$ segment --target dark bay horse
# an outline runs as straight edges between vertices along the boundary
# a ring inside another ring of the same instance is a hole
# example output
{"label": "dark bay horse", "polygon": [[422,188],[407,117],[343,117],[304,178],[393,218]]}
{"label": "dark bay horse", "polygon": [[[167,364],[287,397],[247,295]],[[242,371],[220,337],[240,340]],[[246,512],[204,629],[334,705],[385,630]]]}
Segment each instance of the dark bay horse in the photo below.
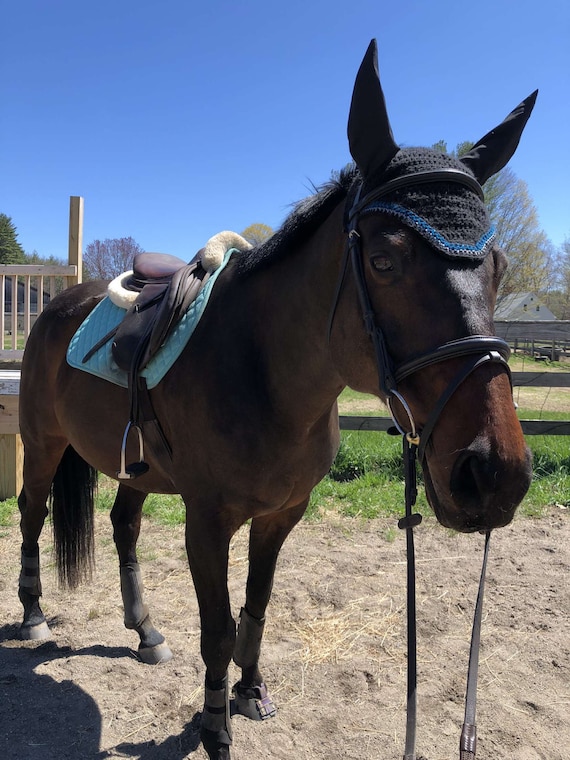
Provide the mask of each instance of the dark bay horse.
{"label": "dark bay horse", "polygon": [[[149,396],[169,451],[147,434],[146,459],[150,469],[135,480],[120,482],[111,515],[118,555],[126,626],[139,632],[141,658],[152,663],[170,656],[163,638],[153,626],[145,603],[136,552],[143,503],[148,493],[180,493],[186,505],[186,548],[201,616],[201,652],[206,668],[202,738],[210,758],[230,758],[231,730],[227,670],[232,657],[242,672],[235,690],[239,711],[258,718],[274,712],[258,666],[265,615],[280,547],[305,511],[312,488],[326,475],[339,446],[337,398],[346,385],[388,401],[398,427],[419,446],[428,499],[442,525],[466,532],[493,529],[508,524],[530,483],[530,458],[514,409],[504,344],[494,337],[493,310],[506,259],[496,245],[479,186],[509,161],[532,109],[534,93],[460,160],[431,149],[399,148],[392,136],[378,75],[376,46],[373,40],[357,74],[347,131],[354,165],[296,208],[273,238],[258,247],[233,257],[217,280],[207,308],[185,350]],[[50,489],[60,574],[73,586],[84,574],[91,557],[92,491],[95,470],[116,477],[119,447],[130,411],[127,390],[68,366],[66,349],[79,325],[106,294],[106,283],[88,282],[68,290],[53,300],[36,322],[26,347],[21,380],[21,432],[25,448],[24,485],[19,501],[23,541],[20,598],[24,607],[23,637],[39,639],[50,634],[39,604],[41,593],[38,544]],[[251,520],[247,587],[237,635],[227,588],[229,540],[247,520]]]}

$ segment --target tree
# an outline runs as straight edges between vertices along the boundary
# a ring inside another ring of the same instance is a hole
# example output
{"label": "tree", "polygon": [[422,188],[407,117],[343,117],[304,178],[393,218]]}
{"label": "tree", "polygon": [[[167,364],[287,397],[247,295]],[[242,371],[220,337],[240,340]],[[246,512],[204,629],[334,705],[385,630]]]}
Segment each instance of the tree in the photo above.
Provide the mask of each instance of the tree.
{"label": "tree", "polygon": [[487,181],[484,189],[486,202],[492,222],[495,226],[497,243],[505,252],[509,261],[509,265],[501,283],[500,298],[511,293],[530,291],[537,292],[549,290],[554,286],[553,250],[552,245],[544,232],[539,226],[537,210],[530,196],[527,183],[517,177],[511,169],[507,167]]}
{"label": "tree", "polygon": [[45,265],[62,266],[67,265],[67,261],[56,257],[55,256],[43,257],[35,250],[30,253],[25,253],[25,264],[30,265]]}
{"label": "tree", "polygon": [[260,245],[271,237],[274,233],[273,229],[267,225],[262,223],[254,223],[245,228],[241,234],[246,240],[254,246]]}
{"label": "tree", "polygon": [[21,245],[17,239],[18,234],[15,226],[11,218],[5,214],[0,213],[0,264],[25,264],[25,253]]}
{"label": "tree", "polygon": [[144,252],[141,246],[131,237],[115,239],[95,240],[86,246],[83,258],[84,268],[84,275],[86,279],[111,279],[118,276],[124,272],[132,269],[134,255]]}
{"label": "tree", "polygon": [[[553,261],[553,247],[543,230],[539,226],[537,211],[529,192],[527,182],[518,178],[510,168],[506,167],[488,180],[484,186],[485,201],[492,222],[496,231],[496,242],[506,253],[509,265],[500,285],[498,300],[511,293],[531,291],[539,293],[552,289],[555,283]],[[459,158],[473,148],[473,142],[465,141],[458,144],[451,154]],[[431,147],[447,153],[447,144],[441,140]]]}
{"label": "tree", "polygon": [[567,237],[558,252],[555,269],[557,278],[557,286],[555,290],[550,292],[545,300],[548,306],[558,319],[570,320],[570,237]]}

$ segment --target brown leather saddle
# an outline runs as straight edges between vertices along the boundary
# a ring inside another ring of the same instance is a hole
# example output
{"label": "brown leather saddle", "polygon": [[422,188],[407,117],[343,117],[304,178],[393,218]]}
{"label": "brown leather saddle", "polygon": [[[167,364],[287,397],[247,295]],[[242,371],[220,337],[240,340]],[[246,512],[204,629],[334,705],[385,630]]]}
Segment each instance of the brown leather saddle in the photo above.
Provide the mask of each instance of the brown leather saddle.
{"label": "brown leather saddle", "polygon": [[121,284],[128,290],[138,292],[138,296],[117,328],[113,338],[112,351],[113,357],[118,366],[130,374],[139,374],[166,341],[172,330],[184,315],[207,281],[209,275],[203,267],[198,254],[189,264],[174,256],[163,254],[141,253],[134,257],[133,274]]}
{"label": "brown leather saddle", "polygon": [[[201,260],[202,248],[189,263],[169,254],[142,253],[135,256],[132,274],[121,282],[123,288],[138,294],[119,325],[99,341],[84,358],[85,362],[98,350],[112,339],[112,355],[117,365],[127,373],[130,408],[129,420],[123,435],[118,480],[130,480],[146,473],[150,467],[144,460],[144,445],[142,429],[144,423],[153,423],[146,426],[152,437],[153,447],[170,457],[170,447],[156,417],[145,380],[140,373],[164,344],[173,330],[205,285],[210,275],[202,265]],[[126,451],[129,435],[133,429],[138,437],[139,459],[131,464],[126,464]]]}

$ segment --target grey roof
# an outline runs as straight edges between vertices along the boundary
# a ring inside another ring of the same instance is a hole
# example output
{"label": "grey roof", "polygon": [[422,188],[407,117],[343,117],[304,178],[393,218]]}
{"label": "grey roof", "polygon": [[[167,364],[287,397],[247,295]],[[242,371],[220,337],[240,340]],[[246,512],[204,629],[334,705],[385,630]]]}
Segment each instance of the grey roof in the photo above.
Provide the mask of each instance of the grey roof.
{"label": "grey roof", "polygon": [[516,293],[510,294],[501,299],[496,308],[494,316],[495,320],[530,321],[555,320],[555,316],[546,306],[542,304],[539,298],[532,292]]}

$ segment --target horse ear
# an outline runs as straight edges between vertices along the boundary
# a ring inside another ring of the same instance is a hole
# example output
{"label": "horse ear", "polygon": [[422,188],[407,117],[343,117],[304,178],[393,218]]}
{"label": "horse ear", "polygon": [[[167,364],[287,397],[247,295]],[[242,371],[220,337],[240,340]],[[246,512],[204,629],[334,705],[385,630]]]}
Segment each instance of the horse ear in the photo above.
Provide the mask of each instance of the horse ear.
{"label": "horse ear", "polygon": [[353,92],[348,123],[348,140],[351,154],[364,178],[369,177],[376,172],[382,170],[399,149],[394,140],[387,113],[384,97],[379,79],[376,40],[372,39],[357,75]]}
{"label": "horse ear", "polygon": [[516,150],[523,130],[529,118],[537,97],[538,89],[511,112],[501,124],[489,132],[474,146],[470,152],[461,157],[461,161],[472,170],[481,185],[506,165]]}

